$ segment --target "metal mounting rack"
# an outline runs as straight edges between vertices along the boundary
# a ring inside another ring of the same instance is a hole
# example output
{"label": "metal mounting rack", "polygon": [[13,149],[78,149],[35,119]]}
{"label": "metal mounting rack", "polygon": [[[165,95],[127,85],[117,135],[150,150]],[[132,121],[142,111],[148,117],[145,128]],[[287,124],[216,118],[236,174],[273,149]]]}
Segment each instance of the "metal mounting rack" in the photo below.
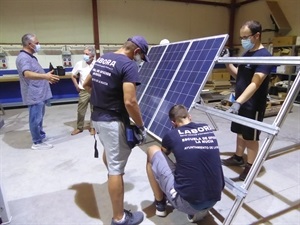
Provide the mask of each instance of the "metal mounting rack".
{"label": "metal mounting rack", "polygon": [[[213,115],[238,123],[250,126],[256,129],[260,130],[269,134],[264,141],[254,162],[250,170],[248,175],[242,185],[240,186],[230,179],[226,177],[225,178],[226,187],[236,195],[233,205],[223,223],[225,225],[230,225],[234,219],[243,203],[264,162],[269,155],[270,149],[274,141],[275,137],[279,132],[281,127],[290,111],[300,89],[300,71],[299,71],[289,91],[283,104],[272,125],[235,115],[216,109],[195,103],[194,107],[206,113],[207,115]],[[217,63],[225,63],[248,64],[257,64],[280,65],[300,65],[300,57],[286,57],[220,57],[216,59]],[[208,118],[212,120],[211,116]]]}
{"label": "metal mounting rack", "polygon": [[0,224],[2,225],[7,224],[11,222],[12,217],[10,213],[8,205],[5,199],[5,197],[3,189],[0,183]]}

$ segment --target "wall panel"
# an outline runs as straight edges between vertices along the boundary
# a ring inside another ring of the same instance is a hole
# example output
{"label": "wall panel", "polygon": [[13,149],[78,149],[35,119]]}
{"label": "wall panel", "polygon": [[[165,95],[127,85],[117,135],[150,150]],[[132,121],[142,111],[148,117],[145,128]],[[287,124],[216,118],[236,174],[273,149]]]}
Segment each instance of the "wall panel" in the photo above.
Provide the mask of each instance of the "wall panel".
{"label": "wall panel", "polygon": [[[185,4],[181,3],[152,0],[98,0],[98,9],[100,40],[101,43],[123,43],[125,39],[132,35],[139,34],[144,35],[150,43],[157,44],[162,38],[167,38],[173,41],[177,41],[224,33],[226,33],[228,28],[228,10],[223,7],[218,7],[195,4]],[[89,43],[93,42],[92,6],[91,0],[54,0],[50,1],[30,0],[0,0],[0,43],[20,43],[20,39],[23,34],[29,32],[36,33],[42,43]],[[219,15],[225,15],[221,18]]]}

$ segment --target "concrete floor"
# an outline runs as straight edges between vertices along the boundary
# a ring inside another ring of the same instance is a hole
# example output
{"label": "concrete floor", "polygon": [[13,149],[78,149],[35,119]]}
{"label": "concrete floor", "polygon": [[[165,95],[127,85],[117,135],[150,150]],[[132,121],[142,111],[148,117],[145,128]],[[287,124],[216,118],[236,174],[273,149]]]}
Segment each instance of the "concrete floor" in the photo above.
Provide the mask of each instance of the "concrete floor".
{"label": "concrete floor", "polygon": [[[28,127],[28,109],[24,108],[6,110],[4,118],[5,125],[0,129],[1,171],[0,181],[12,218],[10,225],[109,225],[111,221],[111,206],[107,190],[107,172],[102,160],[93,157],[93,150],[94,140],[87,130],[75,136],[70,135],[76,122],[77,103],[47,107],[44,126],[48,136],[52,138],[53,149],[42,151],[31,150],[31,138]],[[232,224],[300,225],[300,219],[300,155],[299,146],[295,148],[289,148],[265,161],[263,168],[249,192],[242,207],[238,212]],[[155,209],[153,205],[153,196],[146,175],[145,167],[146,159],[145,151],[147,146],[157,143],[150,139],[145,146],[134,148],[126,168],[125,180],[125,207],[133,211],[140,210],[146,215],[142,225],[160,224],[177,225],[190,224],[183,213],[170,209],[166,218],[155,217]],[[272,147],[271,152],[299,143],[300,137],[300,105],[294,105]],[[215,132],[219,142],[221,154],[221,158],[227,158],[235,149],[235,135],[229,131],[230,127],[230,122],[220,118],[212,117],[218,126],[219,130]],[[222,224],[222,220],[227,216],[233,204],[234,195],[226,188],[220,201],[203,221],[197,224],[208,225]],[[241,168],[230,168],[224,167],[224,175],[236,181]],[[195,109],[190,112],[194,121],[209,121],[206,115]],[[268,117],[264,122],[272,124],[275,117]],[[102,153],[102,146],[98,143],[98,148]],[[266,135],[262,134],[262,142]],[[243,182],[237,181],[238,186]]]}

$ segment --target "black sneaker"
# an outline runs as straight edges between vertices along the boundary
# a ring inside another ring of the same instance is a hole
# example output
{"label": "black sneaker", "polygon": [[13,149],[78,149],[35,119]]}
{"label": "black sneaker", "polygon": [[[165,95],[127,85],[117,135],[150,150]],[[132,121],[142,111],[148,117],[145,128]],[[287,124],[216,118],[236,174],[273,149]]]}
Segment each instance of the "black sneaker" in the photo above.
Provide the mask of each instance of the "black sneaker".
{"label": "black sneaker", "polygon": [[226,166],[244,166],[245,164],[243,158],[239,161],[235,158],[235,155],[231,156],[230,158],[226,159],[222,159],[222,164]]}
{"label": "black sneaker", "polygon": [[164,199],[160,201],[155,200],[156,211],[156,215],[161,217],[165,217],[167,215],[166,208],[166,200]]}
{"label": "black sneaker", "polygon": [[242,173],[240,174],[239,179],[243,181],[245,180],[250,170],[252,165],[251,165],[247,163]]}
{"label": "black sneaker", "polygon": [[125,220],[121,223],[119,223],[115,221],[112,219],[111,225],[136,225],[140,224],[143,220],[144,218],[144,214],[141,212],[140,211],[134,212],[133,213],[127,210],[124,210],[125,216]]}

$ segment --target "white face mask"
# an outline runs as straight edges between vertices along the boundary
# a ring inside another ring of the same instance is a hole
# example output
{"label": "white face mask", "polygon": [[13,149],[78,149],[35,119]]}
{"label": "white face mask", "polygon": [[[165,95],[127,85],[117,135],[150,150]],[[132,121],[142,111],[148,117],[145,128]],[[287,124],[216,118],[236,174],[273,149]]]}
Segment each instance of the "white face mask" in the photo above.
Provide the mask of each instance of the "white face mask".
{"label": "white face mask", "polygon": [[89,56],[84,54],[83,56],[83,60],[86,62],[87,62],[91,59],[90,58]]}
{"label": "white face mask", "polygon": [[140,54],[136,54],[135,56],[134,54],[134,60],[136,61],[137,65],[140,65],[142,61],[141,56]]}
{"label": "white face mask", "polygon": [[40,44],[36,44],[33,50],[35,51],[35,53],[39,52],[41,48]]}

